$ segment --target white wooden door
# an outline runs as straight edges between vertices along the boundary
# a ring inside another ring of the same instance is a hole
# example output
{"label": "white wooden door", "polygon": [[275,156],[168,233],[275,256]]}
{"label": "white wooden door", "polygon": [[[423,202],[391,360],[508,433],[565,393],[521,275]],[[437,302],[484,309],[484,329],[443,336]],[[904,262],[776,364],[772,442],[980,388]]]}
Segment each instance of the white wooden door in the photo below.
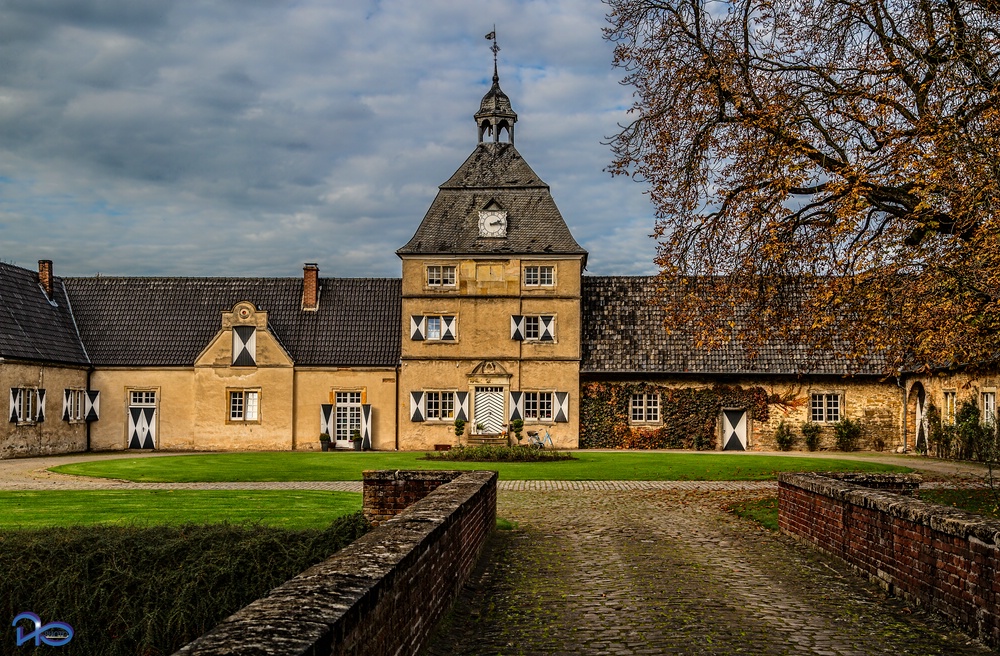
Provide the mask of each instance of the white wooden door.
{"label": "white wooden door", "polygon": [[723,439],[723,450],[736,451],[745,451],[747,447],[747,413],[746,409],[725,409],[722,413]]}

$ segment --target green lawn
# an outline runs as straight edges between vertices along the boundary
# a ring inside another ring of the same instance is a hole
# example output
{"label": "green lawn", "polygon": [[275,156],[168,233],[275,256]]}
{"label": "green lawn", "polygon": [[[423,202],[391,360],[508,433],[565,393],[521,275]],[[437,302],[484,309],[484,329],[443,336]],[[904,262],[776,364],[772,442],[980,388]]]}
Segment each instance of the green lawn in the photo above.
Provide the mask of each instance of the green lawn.
{"label": "green lawn", "polygon": [[357,493],[311,491],[153,490],[75,491],[60,490],[56,491],[0,491],[0,529],[107,524],[201,524],[254,522],[290,530],[327,528],[337,517],[361,510],[361,495]]}
{"label": "green lawn", "polygon": [[640,452],[596,452],[578,451],[574,460],[537,463],[446,462],[425,460],[420,452],[368,452],[304,453],[284,452],[211,454],[140,458],[128,457],[56,466],[51,470],[63,473],[145,482],[321,481],[360,480],[364,469],[486,469],[498,471],[504,480],[773,480],[779,471],[878,471],[909,472],[911,469],[876,463],[820,458],[803,458],[746,454]]}
{"label": "green lawn", "polygon": [[935,503],[956,507],[975,513],[986,515],[993,518],[1000,519],[1000,504],[990,489],[930,489],[928,490],[920,490],[919,495],[921,499]]}

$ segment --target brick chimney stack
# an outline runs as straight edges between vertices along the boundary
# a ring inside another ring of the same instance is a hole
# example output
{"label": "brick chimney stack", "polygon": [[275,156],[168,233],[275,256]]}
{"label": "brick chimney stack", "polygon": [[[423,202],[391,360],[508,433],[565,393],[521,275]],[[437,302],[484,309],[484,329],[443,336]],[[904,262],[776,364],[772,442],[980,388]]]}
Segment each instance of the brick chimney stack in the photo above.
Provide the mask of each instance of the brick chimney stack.
{"label": "brick chimney stack", "polygon": [[53,296],[53,277],[52,272],[53,264],[51,260],[39,260],[38,265],[38,277],[39,283],[42,287],[46,295],[50,300]]}
{"label": "brick chimney stack", "polygon": [[307,311],[318,311],[319,294],[318,277],[319,269],[316,263],[304,263],[303,276],[302,310]]}

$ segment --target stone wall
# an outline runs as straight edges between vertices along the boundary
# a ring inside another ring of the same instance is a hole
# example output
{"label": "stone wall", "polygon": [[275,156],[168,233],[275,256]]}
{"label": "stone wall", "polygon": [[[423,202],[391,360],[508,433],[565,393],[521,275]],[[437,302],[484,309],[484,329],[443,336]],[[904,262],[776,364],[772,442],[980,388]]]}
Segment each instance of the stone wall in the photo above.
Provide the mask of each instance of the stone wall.
{"label": "stone wall", "polygon": [[443,484],[400,514],[385,522],[326,561],[307,570],[220,623],[212,631],[176,652],[176,656],[220,656],[229,654],[278,656],[307,655],[417,654],[469,576],[496,521],[496,472],[466,472]]}
{"label": "stone wall", "polygon": [[363,512],[366,520],[376,526],[394,517],[442,485],[449,482],[462,475],[462,471],[423,471],[417,470],[391,471],[365,470],[363,474]]}
{"label": "stone wall", "polygon": [[954,509],[814,474],[779,474],[779,526],[783,532],[799,537],[844,560],[891,592],[925,606],[945,616],[973,635],[996,649],[1000,644],[1000,522]]}

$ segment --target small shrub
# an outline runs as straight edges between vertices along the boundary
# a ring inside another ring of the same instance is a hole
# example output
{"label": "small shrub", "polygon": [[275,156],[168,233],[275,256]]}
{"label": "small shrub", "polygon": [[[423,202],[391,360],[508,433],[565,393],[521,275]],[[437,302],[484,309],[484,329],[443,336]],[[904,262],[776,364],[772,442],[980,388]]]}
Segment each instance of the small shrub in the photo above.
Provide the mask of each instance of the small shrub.
{"label": "small shrub", "polygon": [[536,449],[526,446],[487,445],[459,446],[448,451],[429,453],[425,454],[425,459],[432,460],[457,461],[492,462],[538,462],[555,461],[575,459],[570,453],[548,449]]}
{"label": "small shrub", "polygon": [[819,424],[812,422],[807,422],[802,425],[801,431],[808,451],[816,451],[819,446],[819,443],[821,431]]}
{"label": "small shrub", "polygon": [[519,445],[523,437],[522,433],[524,426],[524,422],[520,419],[516,419],[511,421],[510,428],[514,433],[516,439]]}
{"label": "small shrub", "polygon": [[795,436],[785,424],[784,421],[781,421],[775,433],[775,439],[778,449],[782,451],[790,451],[795,441]]}
{"label": "small shrub", "polygon": [[454,424],[454,430],[456,437],[462,437],[465,431],[466,421],[462,419],[456,418]]}
{"label": "small shrub", "polygon": [[834,431],[837,449],[846,452],[854,451],[858,450],[863,432],[863,428],[860,421],[846,418],[834,424]]}

